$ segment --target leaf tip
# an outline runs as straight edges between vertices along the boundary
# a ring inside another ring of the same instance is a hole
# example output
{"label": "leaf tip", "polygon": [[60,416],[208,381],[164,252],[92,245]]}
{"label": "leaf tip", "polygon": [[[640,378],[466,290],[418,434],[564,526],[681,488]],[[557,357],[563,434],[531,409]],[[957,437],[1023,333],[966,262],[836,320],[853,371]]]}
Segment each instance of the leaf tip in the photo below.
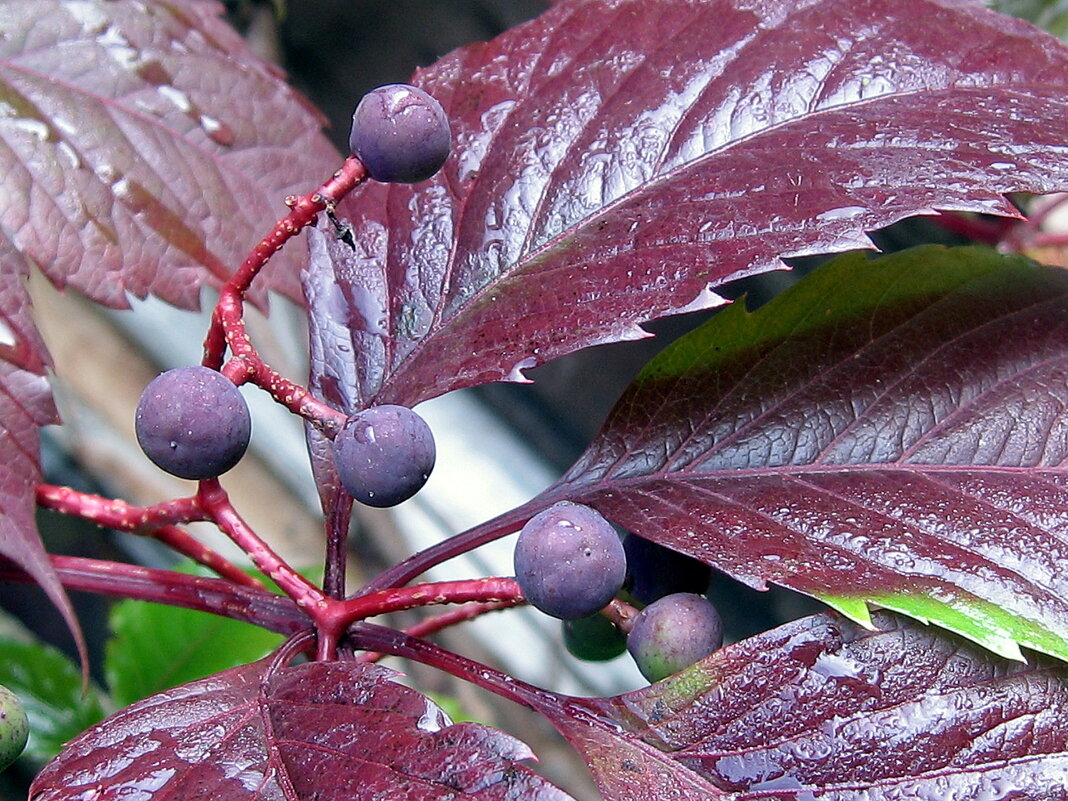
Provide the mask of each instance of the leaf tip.
{"label": "leaf tip", "polygon": [[816,594],[812,596],[863,628],[874,631],[876,627],[871,618],[871,611],[866,600],[862,598]]}
{"label": "leaf tip", "polygon": [[538,366],[538,359],[531,355],[521,359],[514,364],[503,380],[510,383],[529,384],[534,382],[529,378],[523,372]]}
{"label": "leaf tip", "polygon": [[677,309],[676,313],[683,314],[691,312],[708,310],[730,304],[730,300],[715,292],[711,289],[711,285],[705,285],[689,303]]}

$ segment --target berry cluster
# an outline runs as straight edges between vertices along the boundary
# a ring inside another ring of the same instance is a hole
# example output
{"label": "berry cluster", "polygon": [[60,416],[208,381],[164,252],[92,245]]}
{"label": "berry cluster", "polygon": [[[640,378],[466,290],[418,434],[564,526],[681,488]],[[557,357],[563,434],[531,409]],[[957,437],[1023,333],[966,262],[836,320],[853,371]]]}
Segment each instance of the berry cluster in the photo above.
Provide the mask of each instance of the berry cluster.
{"label": "berry cluster", "polygon": [[[643,674],[654,681],[680,670],[714,651],[722,643],[722,626],[715,609],[702,594],[710,577],[707,566],[635,535],[622,539],[602,515],[590,507],[562,500],[534,517],[521,530],[514,554],[515,582],[530,605],[563,621],[565,643],[572,653],[583,659],[606,660],[629,650]],[[270,387],[255,369],[267,370],[244,340],[227,329],[223,347],[201,365],[170,370],[155,378],[145,390],[136,413],[136,435],[146,455],[159,467],[179,477],[202,481],[214,478],[234,467],[249,447],[252,426],[248,407],[230,374]],[[295,409],[334,437],[332,451],[339,482],[359,503],[389,508],[410,498],[425,485],[436,459],[434,436],[425,421],[408,407],[378,404],[346,416],[312,399]],[[379,181],[414,182],[428,179],[442,167],[450,152],[448,118],[434,99],[414,86],[392,85],[373,90],[357,105],[349,144],[359,172]],[[601,614],[620,595],[643,609],[632,621]],[[226,344],[235,349],[240,363],[228,369],[221,358]]]}
{"label": "berry cluster", "polygon": [[[545,614],[562,619],[565,647],[578,658],[596,661],[611,659],[628,649],[644,676],[653,682],[677,672],[714,652],[723,642],[723,626],[716,609],[700,592],[708,585],[708,566],[631,534],[623,542],[611,524],[593,508],[564,500],[532,517],[521,530],[514,552],[515,577],[527,601]],[[598,613],[626,587],[631,600],[645,605],[626,634],[608,618]]]}
{"label": "berry cluster", "polygon": [[[160,375],[145,388],[136,413],[135,426],[138,442],[151,461],[165,471],[182,478],[200,480],[215,478],[234,467],[248,449],[252,423],[247,405],[235,384],[219,370],[204,365],[175,368]],[[426,482],[436,460],[433,436],[425,421],[411,410],[401,406],[383,405],[362,410],[348,417],[335,436],[333,452],[340,482],[355,499],[374,507],[391,507],[413,496]],[[442,167],[450,151],[449,123],[443,109],[429,94],[415,87],[399,84],[380,87],[365,95],[354,112],[350,143],[352,152],[373,179],[385,182],[414,182],[428,179]]]}

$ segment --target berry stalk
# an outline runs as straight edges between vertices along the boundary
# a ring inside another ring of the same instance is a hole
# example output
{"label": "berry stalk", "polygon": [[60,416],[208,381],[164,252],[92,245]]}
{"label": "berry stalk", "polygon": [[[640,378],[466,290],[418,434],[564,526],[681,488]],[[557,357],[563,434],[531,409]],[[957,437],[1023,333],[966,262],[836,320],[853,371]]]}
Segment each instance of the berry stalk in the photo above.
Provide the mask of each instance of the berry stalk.
{"label": "berry stalk", "polygon": [[471,602],[517,605],[525,601],[517,582],[513,578],[499,577],[419,584],[409,587],[387,589],[331,604],[329,611],[322,619],[325,629],[340,632],[355,622],[374,616],[431,605],[454,604],[463,604]]}
{"label": "berry stalk", "polygon": [[419,552],[379,574],[357,592],[359,596],[385,589],[403,586],[428,570],[448,560],[464,554],[482,545],[515,532],[531,517],[549,502],[543,497],[510,511],[464,532],[451,537]]}
{"label": "berry stalk", "polygon": [[254,348],[244,323],[244,298],[253,281],[274,254],[306,227],[314,223],[320,213],[330,209],[368,176],[360,159],[350,157],[332,177],[315,191],[298,197],[288,197],[285,202],[291,209],[252,250],[242,264],[222,287],[204,343],[203,365],[222,371],[228,347],[237,363],[226,369],[227,376],[237,384],[251,381],[267,391],[282,405],[328,431],[336,430],[344,418],[328,406],[316,400],[302,387],[284,378],[265,363]]}
{"label": "berry stalk", "polygon": [[195,497],[185,497],[150,506],[137,506],[124,501],[78,491],[67,487],[41,483],[36,489],[36,499],[38,506],[91,521],[101,526],[132,533],[145,534],[164,526],[185,523],[210,520]]}
{"label": "berry stalk", "polygon": [[211,570],[220,576],[241,585],[262,588],[262,583],[213,549],[199,541],[175,524],[209,520],[194,497],[182,498],[151,506],[136,506],[122,501],[77,491],[67,487],[45,484],[40,484],[36,492],[37,504],[42,508],[85,519],[102,527],[153,538],[180,554]]}
{"label": "berry stalk", "polygon": [[[490,602],[469,602],[458,607],[430,617],[402,630],[406,634],[413,637],[425,637],[436,633],[450,627],[476,618],[487,613],[512,608],[522,601],[518,599]],[[387,655],[380,652],[366,651],[356,656],[357,661],[371,663],[376,662]]]}

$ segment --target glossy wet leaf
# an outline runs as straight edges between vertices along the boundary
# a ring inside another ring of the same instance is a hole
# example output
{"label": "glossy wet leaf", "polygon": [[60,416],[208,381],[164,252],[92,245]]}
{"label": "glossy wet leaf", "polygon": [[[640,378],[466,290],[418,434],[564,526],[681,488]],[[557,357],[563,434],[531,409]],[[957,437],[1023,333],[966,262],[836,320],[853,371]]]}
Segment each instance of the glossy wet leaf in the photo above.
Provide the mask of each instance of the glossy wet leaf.
{"label": "glossy wet leaf", "polygon": [[584,456],[541,500],[547,503],[565,497],[594,505],[619,526],[702,560],[759,589],[770,581],[819,597],[864,623],[870,602],[955,630],[1006,656],[1018,657],[1017,643],[1068,659],[1068,591],[1062,567],[1068,514],[1066,433],[1068,425],[1068,273],[981,249],[924,247],[869,261],[862,253],[841,256],[752,314],[737,303],[654,359],[631,385]]}
{"label": "glossy wet leaf", "polygon": [[523,370],[585,346],[643,336],[639,326],[650,318],[717,305],[712,289],[739,277],[781,267],[780,256],[840,251],[867,245],[864,232],[936,208],[1010,214],[1001,192],[1048,190],[1068,184],[1068,155],[1062,138],[1068,59],[1061,44],[1025,23],[955,0],[851,0],[743,2],[739,0],[572,0],[490,42],[462,49],[417,76],[418,83],[442,101],[452,121],[455,151],[439,176],[414,186],[370,184],[344,202],[341,212],[352,220],[351,246],[326,230],[311,240],[312,265],[305,284],[314,320],[313,362],[329,400],[348,409],[383,402],[411,404],[456,388],[501,380],[521,380]]}
{"label": "glossy wet leaf", "polygon": [[533,756],[525,745],[505,734],[482,725],[466,723],[451,725],[440,709],[426,697],[391,680],[397,675],[387,668],[350,662],[305,664],[271,671],[266,660],[230,670],[152,697],[123,710],[80,737],[38,775],[30,794],[38,801],[84,798],[102,785],[108,797],[211,798],[220,801],[251,801],[255,799],[309,799],[354,801],[385,798],[424,801],[439,799],[567,801],[568,797],[520,764]]}
{"label": "glossy wet leaf", "polygon": [[780,801],[889,801],[893,799],[1014,799],[1021,801],[1068,799],[1064,778],[1068,773],[1068,673],[1062,664],[1039,660],[1031,664],[1009,663],[940,632],[882,614],[876,617],[877,631],[866,630],[830,614],[800,620],[725,648],[691,668],[646,689],[613,698],[581,700],[553,721],[586,756],[606,801],[690,801],[721,797],[735,801],[769,799]]}
{"label": "glossy wet leaf", "polygon": [[[19,352],[12,357],[0,350],[0,556],[6,557],[32,576],[67,621],[79,649],[84,649],[84,642],[72,606],[53,568],[36,529],[36,488],[41,479],[39,460],[39,427],[58,421],[47,378],[38,372],[45,370],[42,358],[31,351],[23,351],[16,345],[10,350]],[[21,326],[29,324],[29,303],[18,267],[19,257],[6,251],[0,242],[0,291],[8,290],[19,308],[4,319],[11,331],[30,330]]]}
{"label": "glossy wet leaf", "polygon": [[[142,3],[135,0],[13,0],[0,7],[0,169],[5,177],[0,190],[0,229],[5,239],[37,264],[56,284],[76,287],[93,299],[111,306],[125,306],[128,292],[139,297],[151,293],[183,306],[195,306],[201,283],[219,284],[285,210],[281,200],[290,192],[311,190],[335,168],[337,157],[320,132],[321,119],[288,88],[275,68],[261,61],[220,17],[220,5],[202,0]],[[289,268],[273,271],[268,283],[295,296],[295,257],[281,254]]]}

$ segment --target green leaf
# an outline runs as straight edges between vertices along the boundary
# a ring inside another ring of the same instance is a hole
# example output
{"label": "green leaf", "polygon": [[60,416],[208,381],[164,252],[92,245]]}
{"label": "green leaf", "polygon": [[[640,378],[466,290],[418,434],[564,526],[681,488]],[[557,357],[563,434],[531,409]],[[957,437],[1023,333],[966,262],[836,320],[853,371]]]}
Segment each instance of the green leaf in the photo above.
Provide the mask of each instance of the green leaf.
{"label": "green leaf", "polygon": [[998,0],[993,5],[999,11],[1026,19],[1063,39],[1068,35],[1068,0]]}
{"label": "green leaf", "polygon": [[91,684],[83,694],[81,671],[77,665],[56,649],[39,642],[24,642],[6,637],[0,639],[0,683],[15,693],[23,703],[30,721],[30,738],[22,758],[40,766],[54,757],[66,742],[101,720],[105,714],[105,696]]}
{"label": "green leaf", "polygon": [[281,644],[281,636],[249,624],[201,612],[130,600],[116,603],[111,610],[110,621],[113,636],[107,643],[104,668],[108,684],[116,703],[125,706],[166,689],[262,658]]}

